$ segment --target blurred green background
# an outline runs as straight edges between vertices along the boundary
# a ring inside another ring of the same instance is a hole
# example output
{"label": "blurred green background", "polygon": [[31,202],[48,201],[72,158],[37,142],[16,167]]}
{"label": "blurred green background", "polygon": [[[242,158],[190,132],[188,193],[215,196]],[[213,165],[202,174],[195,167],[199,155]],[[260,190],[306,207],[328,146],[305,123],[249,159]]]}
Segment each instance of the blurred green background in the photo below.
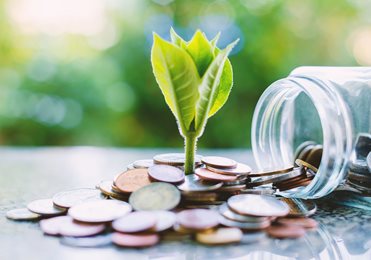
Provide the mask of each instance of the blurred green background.
{"label": "blurred green background", "polygon": [[199,147],[250,147],[250,128],[254,107],[260,95],[270,83],[287,75],[293,68],[303,65],[371,65],[371,1],[355,0],[238,0],[234,1],[172,0],[0,0],[0,145],[85,145],[151,147],[180,147],[183,141],[179,134],[174,118],[166,106],[152,73],[150,62],[150,51],[153,30],[169,40],[169,29],[172,25],[179,34],[189,40],[196,28],[201,28],[210,39],[219,31],[223,32],[218,47],[223,47],[235,38],[242,39],[230,58],[234,69],[234,86],[228,102],[209,122],[199,143]]}

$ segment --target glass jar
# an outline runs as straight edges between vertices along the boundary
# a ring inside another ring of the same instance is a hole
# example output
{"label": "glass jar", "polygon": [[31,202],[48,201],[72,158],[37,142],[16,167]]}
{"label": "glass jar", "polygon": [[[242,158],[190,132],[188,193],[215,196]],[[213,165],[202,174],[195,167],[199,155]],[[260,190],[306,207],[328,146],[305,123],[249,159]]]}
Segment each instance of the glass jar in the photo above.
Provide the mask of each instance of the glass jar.
{"label": "glass jar", "polygon": [[277,81],[270,85],[261,96],[255,109],[252,126],[252,149],[258,167],[261,171],[280,169],[293,165],[295,151],[299,145],[307,141],[313,141],[323,145],[323,152],[317,174],[308,186],[280,193],[284,196],[300,198],[317,198],[325,196],[344,183],[347,177],[349,163],[355,151],[355,143],[360,134],[371,134],[371,67],[299,67],[291,72],[288,77]]}

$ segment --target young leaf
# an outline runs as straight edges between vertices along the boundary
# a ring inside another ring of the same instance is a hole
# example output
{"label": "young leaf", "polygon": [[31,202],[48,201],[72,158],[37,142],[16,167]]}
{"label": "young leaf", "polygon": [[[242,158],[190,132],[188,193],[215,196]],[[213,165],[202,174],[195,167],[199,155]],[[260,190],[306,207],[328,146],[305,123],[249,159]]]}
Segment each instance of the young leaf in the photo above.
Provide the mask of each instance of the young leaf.
{"label": "young leaf", "polygon": [[221,33],[222,32],[218,32],[214,38],[210,41],[210,43],[215,50],[216,46],[216,45],[220,37]]}
{"label": "young leaf", "polygon": [[213,48],[212,47],[210,43],[207,39],[205,35],[199,30],[198,29],[186,47],[187,52],[190,54],[196,65],[199,73],[200,77],[202,77],[207,69],[214,58]]}
{"label": "young leaf", "polygon": [[157,82],[165,98],[165,100],[172,112],[178,120],[181,129],[183,133],[189,130],[191,124],[195,116],[195,108],[197,100],[199,96],[198,87],[200,80],[198,76],[197,69],[190,55],[184,50],[175,45],[164,40],[154,33],[154,41],[151,54],[151,60],[154,74]]}
{"label": "young leaf", "polygon": [[171,42],[181,48],[184,49],[186,48],[187,42],[182,39],[175,31],[171,26],[170,32]]}
{"label": "young leaf", "polygon": [[237,43],[238,40],[227,46],[224,50],[220,51],[208,68],[204,76],[203,76],[201,85],[199,87],[200,98],[198,100],[196,104],[195,125],[196,130],[201,134],[208,118],[210,110],[212,106],[213,100],[215,104],[216,95],[218,94],[217,90],[223,71],[226,60],[228,55],[232,49]]}

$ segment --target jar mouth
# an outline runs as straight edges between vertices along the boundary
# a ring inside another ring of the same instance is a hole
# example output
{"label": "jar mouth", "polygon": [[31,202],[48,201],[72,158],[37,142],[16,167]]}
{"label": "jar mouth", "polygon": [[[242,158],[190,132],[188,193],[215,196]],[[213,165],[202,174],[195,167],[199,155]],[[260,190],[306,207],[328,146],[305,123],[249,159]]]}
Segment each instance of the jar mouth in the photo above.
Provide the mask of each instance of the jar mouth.
{"label": "jar mouth", "polygon": [[291,190],[278,193],[285,197],[308,198],[316,198],[325,196],[332,191],[345,179],[346,173],[346,158],[349,158],[352,148],[352,128],[350,114],[344,101],[339,94],[334,89],[330,87],[332,83],[323,81],[317,79],[294,76],[289,77],[275,82],[267,88],[259,100],[254,113],[252,127],[252,148],[256,163],[261,170],[275,170],[293,165],[294,159],[294,145],[296,132],[295,131],[296,126],[294,121],[295,111],[294,103],[300,95],[304,95],[311,103],[318,116],[319,126],[322,133],[320,140],[318,136],[316,141],[322,142],[323,146],[322,160],[317,173],[315,177],[307,187],[301,187]]}

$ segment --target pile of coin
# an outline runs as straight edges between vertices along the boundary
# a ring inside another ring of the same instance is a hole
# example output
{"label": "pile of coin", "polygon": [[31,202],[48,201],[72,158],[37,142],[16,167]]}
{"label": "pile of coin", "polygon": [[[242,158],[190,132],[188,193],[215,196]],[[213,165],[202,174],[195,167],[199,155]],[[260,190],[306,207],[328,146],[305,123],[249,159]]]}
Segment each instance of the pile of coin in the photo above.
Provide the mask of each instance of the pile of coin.
{"label": "pile of coin", "polygon": [[356,141],[354,152],[352,159],[349,164],[348,176],[347,183],[350,187],[354,188],[362,193],[367,195],[371,195],[371,135],[365,133],[359,135]]}
{"label": "pile of coin", "polygon": [[[200,243],[212,245],[235,243],[240,242],[246,232],[266,231],[271,237],[288,238],[299,237],[305,234],[305,227],[314,227],[316,222],[307,218],[315,212],[317,206],[297,200],[275,198],[272,188],[259,186],[247,187],[251,182],[251,170],[249,166],[224,157],[208,156],[204,157],[196,156],[196,173],[185,176],[183,169],[184,161],[184,154],[160,154],[149,160],[140,160],[129,165],[128,169],[114,177],[113,180],[106,180],[99,183],[96,188],[82,188],[59,192],[50,199],[41,199],[30,202],[25,209],[16,209],[8,212],[6,217],[16,220],[40,220],[40,227],[46,235],[61,236],[61,243],[74,246],[104,246],[112,243],[124,247],[145,247],[152,246],[163,240],[192,238]],[[280,184],[277,178],[284,174],[300,174],[292,178],[306,175],[312,168],[298,161],[298,166],[284,172],[276,173],[274,185]]]}

